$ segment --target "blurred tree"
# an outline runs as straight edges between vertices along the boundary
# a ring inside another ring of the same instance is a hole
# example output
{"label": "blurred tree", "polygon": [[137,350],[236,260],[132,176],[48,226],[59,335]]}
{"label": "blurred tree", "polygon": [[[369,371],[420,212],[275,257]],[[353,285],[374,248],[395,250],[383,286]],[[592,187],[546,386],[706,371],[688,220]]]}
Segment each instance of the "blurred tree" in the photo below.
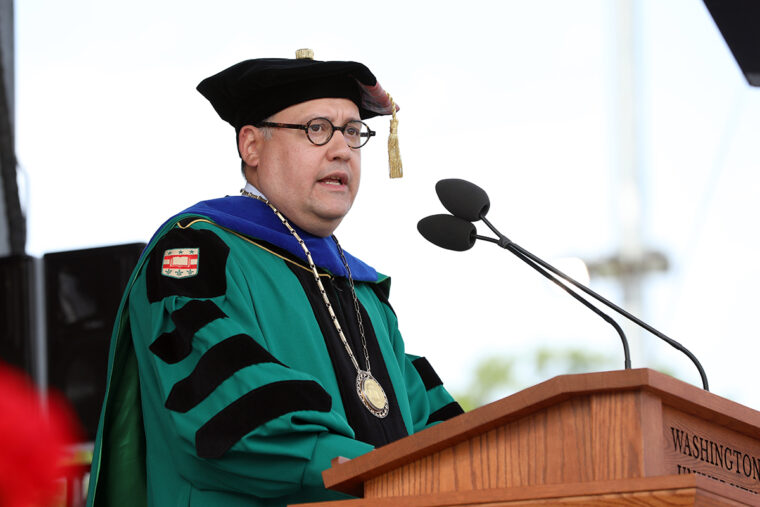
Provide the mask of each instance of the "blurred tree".
{"label": "blurred tree", "polygon": [[462,392],[452,393],[464,410],[468,411],[557,375],[562,374],[579,373],[619,368],[618,362],[615,358],[583,349],[560,349],[543,347],[535,350],[526,356],[511,357],[489,356],[476,364],[469,386]]}
{"label": "blurred tree", "polygon": [[[490,356],[483,359],[475,365],[470,383],[464,391],[451,393],[466,412],[558,375],[621,369],[621,360],[617,357],[609,356],[584,349],[572,348],[558,348],[540,347],[523,356]],[[667,375],[675,376],[671,367],[660,365],[648,366]]]}

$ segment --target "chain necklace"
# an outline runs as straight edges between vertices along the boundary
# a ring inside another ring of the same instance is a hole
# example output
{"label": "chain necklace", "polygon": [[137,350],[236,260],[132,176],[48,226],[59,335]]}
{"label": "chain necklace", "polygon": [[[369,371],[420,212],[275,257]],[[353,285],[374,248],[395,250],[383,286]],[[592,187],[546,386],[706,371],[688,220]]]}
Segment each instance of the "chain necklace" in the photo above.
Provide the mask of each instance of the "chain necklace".
{"label": "chain necklace", "polygon": [[283,215],[265,198],[241,189],[240,191],[242,195],[256,199],[268,205],[275,214],[298,242],[303,250],[319,290],[332,321],[347,353],[357,373],[356,382],[356,391],[363,405],[375,416],[379,418],[385,418],[389,411],[388,399],[380,383],[372,376],[368,349],[358,300],[350,268],[340,245],[336,237],[332,236],[343,264],[347,273],[363,348],[366,370],[362,370],[347,340],[329,300],[327,294],[309,250],[305,243]]}

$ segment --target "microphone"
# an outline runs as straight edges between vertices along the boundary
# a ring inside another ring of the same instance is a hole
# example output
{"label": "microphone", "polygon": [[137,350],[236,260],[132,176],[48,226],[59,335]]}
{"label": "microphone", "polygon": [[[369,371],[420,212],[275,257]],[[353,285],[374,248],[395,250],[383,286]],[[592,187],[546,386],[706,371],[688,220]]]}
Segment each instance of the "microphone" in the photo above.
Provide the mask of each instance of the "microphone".
{"label": "microphone", "polygon": [[474,245],[476,238],[476,227],[470,222],[454,216],[445,214],[439,214],[424,218],[418,222],[417,228],[421,235],[434,244],[442,248],[455,251],[465,251],[470,249]]}
{"label": "microphone", "polygon": [[465,180],[459,179],[445,179],[439,181],[435,187],[439,199],[446,209],[453,215],[468,221],[473,222],[477,221],[488,212],[490,205],[489,199],[485,191],[479,187]]}
{"label": "microphone", "polygon": [[[482,220],[497,236],[498,240],[490,239],[501,247],[509,250],[523,260],[528,259],[562,278],[598,301],[640,326],[683,353],[694,363],[700,375],[704,390],[709,391],[708,382],[704,369],[696,357],[686,348],[675,340],[667,336],[587,287],[571,278],[531,253],[510,240],[498,231],[485,217],[490,204],[487,194],[479,187],[465,180],[455,179],[448,179],[439,181],[436,187],[439,198],[446,209],[455,211],[462,214],[460,218],[467,220],[477,208],[482,209],[478,219]],[[474,201],[468,204],[463,201],[471,197]],[[439,184],[446,190],[438,192]],[[475,236],[478,240],[481,236]]]}
{"label": "microphone", "polygon": [[474,244],[476,239],[480,239],[496,243],[510,251],[533,268],[614,327],[620,336],[624,351],[624,369],[631,369],[631,364],[628,341],[622,329],[613,319],[564,284],[538,264],[518,250],[512,250],[514,243],[509,243],[502,245],[500,241],[488,237],[477,235],[475,227],[472,223],[455,216],[442,214],[425,217],[418,222],[418,231],[430,242],[440,247],[451,250],[462,251],[470,249]]}

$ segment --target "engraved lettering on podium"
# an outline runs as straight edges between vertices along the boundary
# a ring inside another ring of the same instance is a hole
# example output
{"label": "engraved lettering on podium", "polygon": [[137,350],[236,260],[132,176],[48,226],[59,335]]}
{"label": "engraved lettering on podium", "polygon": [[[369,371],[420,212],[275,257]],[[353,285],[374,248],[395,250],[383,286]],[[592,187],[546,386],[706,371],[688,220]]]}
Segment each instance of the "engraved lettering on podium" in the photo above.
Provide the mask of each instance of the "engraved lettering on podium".
{"label": "engraved lettering on podium", "polygon": [[675,425],[670,425],[667,429],[667,450],[675,455],[676,473],[681,474],[693,473],[707,477],[757,495],[760,494],[760,458],[751,451],[729,443],[712,439],[703,434],[688,430]]}

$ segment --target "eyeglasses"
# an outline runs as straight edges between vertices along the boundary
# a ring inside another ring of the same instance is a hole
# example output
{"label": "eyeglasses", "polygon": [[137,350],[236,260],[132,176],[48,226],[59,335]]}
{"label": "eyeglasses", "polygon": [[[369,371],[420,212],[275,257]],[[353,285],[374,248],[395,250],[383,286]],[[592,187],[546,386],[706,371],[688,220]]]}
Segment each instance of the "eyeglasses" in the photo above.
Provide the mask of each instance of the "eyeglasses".
{"label": "eyeglasses", "polygon": [[343,135],[348,146],[355,149],[361,148],[368,142],[369,138],[376,135],[376,132],[371,130],[368,125],[361,121],[355,120],[348,121],[344,126],[340,127],[334,125],[326,118],[319,117],[311,120],[304,124],[297,124],[266,122],[260,122],[255,126],[260,127],[283,128],[303,130],[306,134],[310,142],[318,146],[326,145],[332,138],[335,131],[340,131]]}

